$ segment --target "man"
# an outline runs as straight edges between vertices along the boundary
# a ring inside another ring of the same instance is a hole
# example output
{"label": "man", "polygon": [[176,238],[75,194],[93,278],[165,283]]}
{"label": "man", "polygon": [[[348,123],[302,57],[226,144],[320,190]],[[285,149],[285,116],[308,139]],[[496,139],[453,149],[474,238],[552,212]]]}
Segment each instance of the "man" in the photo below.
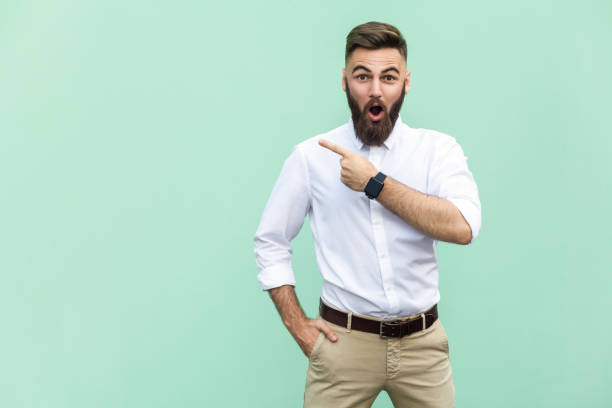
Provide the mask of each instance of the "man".
{"label": "man", "polygon": [[[406,69],[406,44],[398,29],[385,23],[371,22],[355,27],[347,37],[342,83],[351,112],[348,123],[296,145],[284,165],[265,208],[254,242],[259,282],[272,298],[285,325],[309,360],[304,399],[305,407],[369,407],[382,389],[386,391],[396,407],[454,407],[455,396],[447,336],[437,314],[438,290],[438,271],[435,249],[438,240],[466,245],[474,241],[481,227],[481,208],[477,188],[462,149],[453,137],[432,130],[412,128],[402,122],[399,112],[410,83],[410,70]],[[323,278],[319,315],[314,320],[306,317],[294,292],[295,281],[291,263],[291,240],[298,234],[308,213],[314,239],[318,266]]]}

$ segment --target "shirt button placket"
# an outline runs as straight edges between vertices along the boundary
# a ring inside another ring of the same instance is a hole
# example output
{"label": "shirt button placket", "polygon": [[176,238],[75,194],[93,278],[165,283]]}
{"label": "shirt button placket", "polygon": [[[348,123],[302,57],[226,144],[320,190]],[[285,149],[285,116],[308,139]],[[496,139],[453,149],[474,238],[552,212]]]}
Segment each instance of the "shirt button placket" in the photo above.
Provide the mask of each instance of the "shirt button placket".
{"label": "shirt button placket", "polygon": [[[384,228],[382,221],[383,219],[382,206],[374,200],[370,200],[370,207],[371,221],[373,226],[374,238],[379,264],[383,286],[392,313],[398,310],[399,306],[397,296],[394,289],[392,269],[389,257]],[[382,155],[383,146],[370,146],[369,157],[370,162],[377,168],[379,168]]]}

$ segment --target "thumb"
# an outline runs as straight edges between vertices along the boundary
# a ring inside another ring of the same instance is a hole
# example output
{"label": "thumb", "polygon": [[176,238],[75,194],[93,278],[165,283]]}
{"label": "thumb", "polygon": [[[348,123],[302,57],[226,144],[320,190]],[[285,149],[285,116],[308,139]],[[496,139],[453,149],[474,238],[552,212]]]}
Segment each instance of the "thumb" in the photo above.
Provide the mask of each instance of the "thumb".
{"label": "thumb", "polygon": [[325,334],[330,340],[335,342],[337,340],[337,336],[335,332],[321,319],[319,320],[318,321],[318,326],[321,331],[325,333]]}

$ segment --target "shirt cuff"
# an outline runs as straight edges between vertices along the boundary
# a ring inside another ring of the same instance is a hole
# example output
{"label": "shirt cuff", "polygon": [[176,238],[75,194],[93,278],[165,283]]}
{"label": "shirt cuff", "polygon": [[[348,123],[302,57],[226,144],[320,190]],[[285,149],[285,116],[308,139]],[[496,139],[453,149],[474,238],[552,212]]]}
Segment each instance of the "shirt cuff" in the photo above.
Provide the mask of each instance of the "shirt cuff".
{"label": "shirt cuff", "polygon": [[274,265],[261,270],[257,277],[264,291],[284,285],[290,285],[295,286],[296,284],[292,266],[289,264],[277,264],[279,265]]}
{"label": "shirt cuff", "polygon": [[479,233],[481,226],[481,216],[480,209],[476,207],[474,203],[466,199],[458,198],[448,198],[448,200],[454,204],[458,208],[462,215],[469,225],[471,229],[472,233],[472,238],[470,244],[474,241]]}

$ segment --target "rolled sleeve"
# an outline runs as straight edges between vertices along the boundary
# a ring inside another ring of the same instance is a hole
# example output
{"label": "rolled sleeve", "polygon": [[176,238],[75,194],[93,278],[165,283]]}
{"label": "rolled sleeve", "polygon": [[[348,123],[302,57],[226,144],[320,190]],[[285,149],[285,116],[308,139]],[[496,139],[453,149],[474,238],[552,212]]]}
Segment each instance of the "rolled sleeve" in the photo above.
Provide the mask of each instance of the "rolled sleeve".
{"label": "rolled sleeve", "polygon": [[254,250],[256,263],[259,270],[257,277],[263,290],[267,290],[287,284],[295,286],[296,282],[292,266],[292,254],[291,241],[300,231],[307,213],[311,206],[308,177],[305,158],[297,144],[284,164],[263,212],[261,220],[254,237]]}
{"label": "rolled sleeve", "polygon": [[295,286],[295,276],[291,264],[277,264],[261,270],[257,277],[263,290],[267,290],[284,285],[290,285]]}
{"label": "rolled sleeve", "polygon": [[455,139],[450,136],[439,150],[430,173],[429,188],[429,193],[448,200],[456,206],[470,227],[472,232],[472,238],[469,243],[473,243],[480,231],[481,227],[481,205],[478,192],[478,189],[473,176],[467,165],[467,159],[462,149]]}

